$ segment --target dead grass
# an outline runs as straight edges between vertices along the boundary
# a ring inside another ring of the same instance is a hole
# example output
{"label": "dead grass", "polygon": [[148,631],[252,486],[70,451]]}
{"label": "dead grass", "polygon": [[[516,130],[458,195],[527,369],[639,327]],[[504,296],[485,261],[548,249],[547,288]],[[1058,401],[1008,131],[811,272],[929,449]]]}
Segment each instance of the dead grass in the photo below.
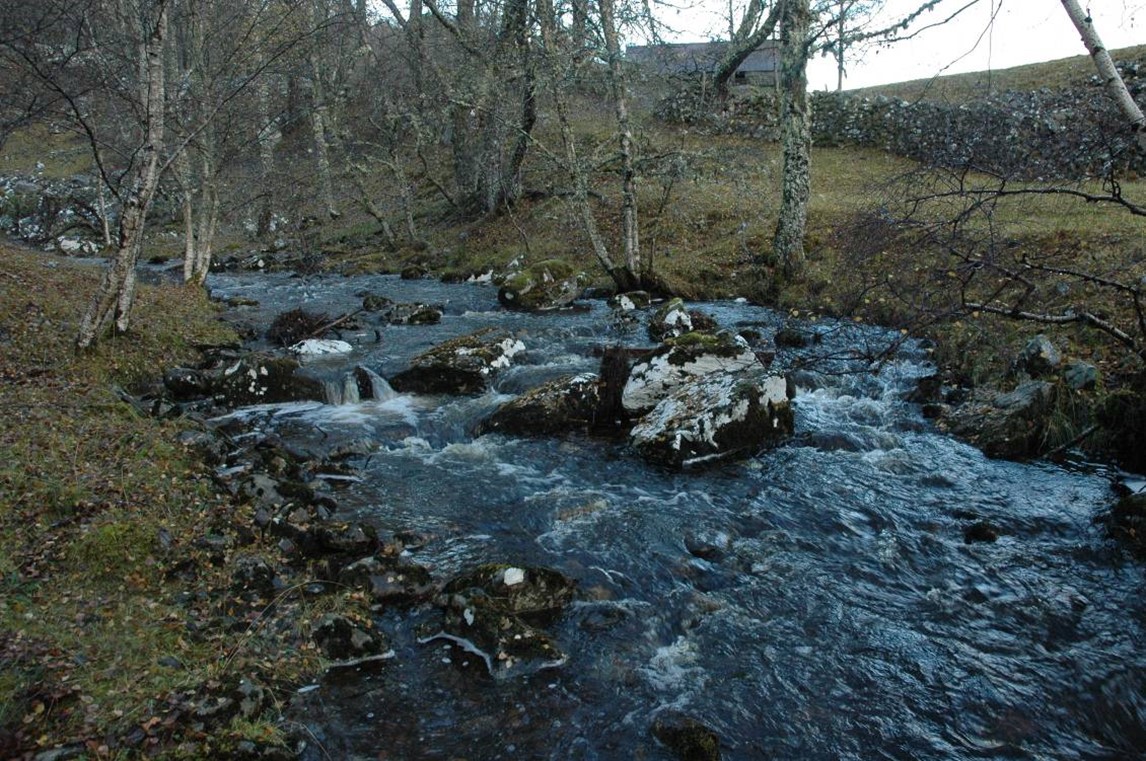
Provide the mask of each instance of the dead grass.
{"label": "dead grass", "polygon": [[[880,95],[912,101],[923,100],[951,102],[955,103],[972,101],[983,97],[987,94],[1008,91],[1028,91],[1043,88],[1058,88],[1078,86],[1087,83],[1095,73],[1093,60],[1087,55],[1081,54],[1057,60],[991,71],[952,75],[880,86],[850,90],[849,94],[872,96]],[[1146,59],[1146,45],[1110,51],[1116,62]]]}

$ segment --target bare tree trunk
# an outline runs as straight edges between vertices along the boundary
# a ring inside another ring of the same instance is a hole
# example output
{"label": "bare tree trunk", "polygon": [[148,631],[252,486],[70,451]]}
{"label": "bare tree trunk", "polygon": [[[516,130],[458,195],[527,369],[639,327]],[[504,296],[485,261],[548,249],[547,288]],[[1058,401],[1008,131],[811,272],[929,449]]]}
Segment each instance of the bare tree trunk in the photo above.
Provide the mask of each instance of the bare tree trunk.
{"label": "bare tree trunk", "polygon": [[175,158],[173,165],[181,195],[181,209],[184,237],[183,282],[188,282],[193,278],[195,253],[195,234],[193,188],[193,177],[191,164],[185,147]]}
{"label": "bare tree trunk", "polygon": [[213,254],[213,245],[217,227],[220,202],[215,157],[216,147],[214,129],[208,126],[204,132],[201,159],[199,198],[200,203],[198,224],[194,236],[195,244],[190,272],[190,277],[185,278],[185,282],[203,285],[209,272]]}
{"label": "bare tree trunk", "polygon": [[335,206],[329,149],[329,143],[327,139],[327,109],[323,95],[321,81],[321,68],[316,54],[311,60],[312,66],[312,103],[311,118],[312,132],[321,199],[327,216],[332,219],[337,218],[339,214]]}
{"label": "bare tree trunk", "polygon": [[811,12],[807,0],[781,0],[783,7],[781,23],[782,136],[783,164],[781,206],[773,243],[774,257],[786,275],[793,275],[802,267],[805,256],[803,241],[805,233],[810,187],[811,118],[806,73]]}
{"label": "bare tree trunk", "polygon": [[147,213],[158,185],[160,170],[160,158],[165,132],[165,68],[164,52],[168,21],[168,8],[165,0],[160,0],[156,8],[157,16],[145,42],[140,48],[141,68],[147,73],[140,83],[144,114],[145,135],[131,189],[124,202],[120,221],[118,247],[113,263],[106,271],[99,288],[81,322],[76,341],[77,349],[85,350],[93,346],[106,326],[114,320],[116,333],[122,334],[128,330],[135,293],[135,268],[140,252]]}
{"label": "bare tree trunk", "polygon": [[841,0],[839,4],[839,16],[837,22],[837,47],[835,54],[837,65],[837,82],[836,93],[842,92],[843,84],[845,73],[845,53],[846,49],[845,34],[845,23],[847,12],[845,0]]}
{"label": "bare tree trunk", "polygon": [[[590,201],[587,173],[578,156],[575,138],[570,124],[568,97],[558,64],[561,58],[555,31],[556,22],[551,5],[548,0],[538,0],[538,11],[542,38],[546,55],[542,58],[549,63],[548,74],[564,152],[563,165],[573,185],[573,206],[585,230],[596,258],[613,280],[618,292],[632,291],[640,286],[635,273],[625,266],[617,264],[610,253],[597,223]],[[571,41],[579,52],[582,41],[575,38]]]}
{"label": "bare tree trunk", "polygon": [[274,153],[276,129],[271,117],[269,85],[265,76],[260,78],[257,87],[257,114],[259,130],[257,138],[259,157],[259,167],[262,190],[256,227],[256,235],[261,241],[270,235],[273,215],[273,195]]}
{"label": "bare tree trunk", "polygon": [[1110,55],[1093,26],[1089,13],[1084,12],[1076,0],[1061,0],[1064,7],[1081,36],[1083,42],[1094,61],[1103,83],[1129,122],[1141,150],[1146,150],[1146,117],[1131,96]]}
{"label": "bare tree trunk", "polygon": [[599,0],[602,28],[609,59],[609,79],[619,133],[622,170],[622,232],[625,263],[630,273],[638,277],[644,274],[640,249],[639,224],[637,213],[637,184],[633,141],[627,104],[627,92],[622,67],[613,0]]}

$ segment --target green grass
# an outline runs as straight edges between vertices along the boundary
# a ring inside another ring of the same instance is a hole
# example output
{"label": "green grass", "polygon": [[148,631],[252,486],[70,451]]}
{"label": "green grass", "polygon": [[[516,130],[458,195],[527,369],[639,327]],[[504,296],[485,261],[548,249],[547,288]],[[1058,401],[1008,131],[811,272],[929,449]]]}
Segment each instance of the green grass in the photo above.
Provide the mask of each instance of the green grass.
{"label": "green grass", "polygon": [[[155,754],[205,758],[248,737],[279,743],[278,730],[260,719],[198,733],[188,727],[188,702],[209,681],[237,673],[272,685],[296,683],[321,667],[317,652],[302,638],[312,610],[359,605],[355,600],[300,601],[288,595],[271,615],[259,617],[229,594],[230,568],[214,564],[195,542],[205,533],[251,523],[250,509],[215,492],[209,473],[194,454],[175,443],[183,424],[141,416],[113,391],[153,380],[163,369],[196,359],[195,345],[234,341],[202,291],[178,286],[142,287],[133,332],[124,339],[108,340],[91,353],[77,356],[71,347],[79,317],[97,283],[100,270],[54,256],[0,247],[0,324],[6,337],[0,359],[5,425],[0,431],[0,748],[41,749],[90,741],[93,756],[132,757]],[[255,544],[242,550],[276,560],[274,548]],[[251,617],[250,629],[236,629],[222,616]],[[169,571],[189,563],[193,575],[171,575]]]}

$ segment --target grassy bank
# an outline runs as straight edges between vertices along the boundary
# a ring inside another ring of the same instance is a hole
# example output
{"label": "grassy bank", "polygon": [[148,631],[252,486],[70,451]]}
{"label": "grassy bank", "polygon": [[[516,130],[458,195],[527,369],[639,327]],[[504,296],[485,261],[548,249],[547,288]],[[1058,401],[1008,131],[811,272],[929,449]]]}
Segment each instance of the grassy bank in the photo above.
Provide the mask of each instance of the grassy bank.
{"label": "grassy bank", "polygon": [[[175,286],[143,287],[133,335],[103,344],[93,354],[77,357],[71,346],[81,312],[98,281],[98,268],[51,256],[0,247],[0,373],[4,424],[0,428],[0,756],[8,759],[59,745],[97,757],[121,758],[158,752],[169,757],[203,758],[247,740],[274,741],[280,730],[269,722],[245,720],[207,728],[194,715],[196,702],[218,685],[242,676],[270,686],[291,684],[319,666],[314,652],[290,626],[276,624],[275,615],[229,600],[230,558],[239,550],[235,528],[251,524],[245,509],[218,495],[197,455],[177,443],[187,421],[165,422],[140,413],[116,393],[153,380],[163,369],[195,358],[195,345],[232,341],[202,292]],[[266,550],[256,543],[240,551],[258,556]]]}

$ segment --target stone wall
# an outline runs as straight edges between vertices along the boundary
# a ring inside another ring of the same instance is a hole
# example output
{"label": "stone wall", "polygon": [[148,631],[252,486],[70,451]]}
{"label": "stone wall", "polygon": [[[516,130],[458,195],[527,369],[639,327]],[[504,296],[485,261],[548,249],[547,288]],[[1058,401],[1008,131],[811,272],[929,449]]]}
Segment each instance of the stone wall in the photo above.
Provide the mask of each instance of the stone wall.
{"label": "stone wall", "polygon": [[[930,164],[949,166],[967,166],[1013,178],[1044,180],[1109,176],[1112,169],[1119,176],[1146,172],[1146,158],[1135,146],[1125,122],[1096,76],[1086,84],[1074,88],[991,94],[975,103],[955,104],[934,101],[813,93],[813,141],[820,146],[854,145],[880,148]],[[702,104],[693,94],[682,92],[662,102],[658,112],[663,118],[717,132],[774,140],[779,136],[775,95],[772,91],[761,90],[734,97],[724,104]],[[1141,103],[1146,103],[1146,63],[1130,62],[1119,67],[1132,95]]]}

